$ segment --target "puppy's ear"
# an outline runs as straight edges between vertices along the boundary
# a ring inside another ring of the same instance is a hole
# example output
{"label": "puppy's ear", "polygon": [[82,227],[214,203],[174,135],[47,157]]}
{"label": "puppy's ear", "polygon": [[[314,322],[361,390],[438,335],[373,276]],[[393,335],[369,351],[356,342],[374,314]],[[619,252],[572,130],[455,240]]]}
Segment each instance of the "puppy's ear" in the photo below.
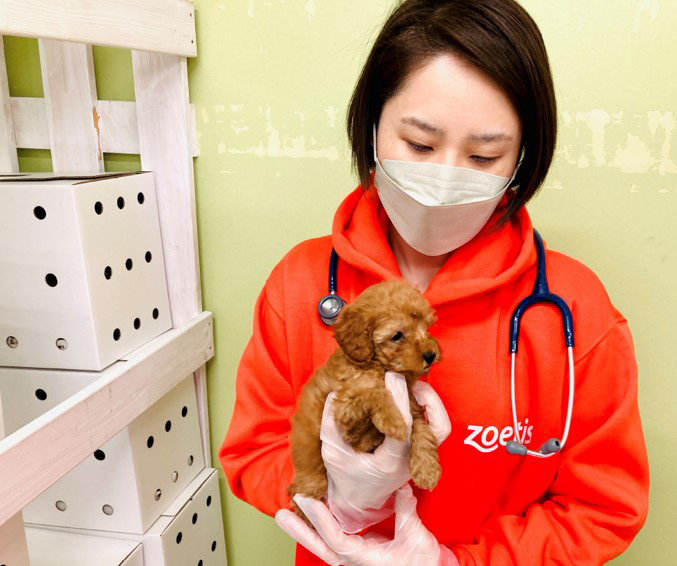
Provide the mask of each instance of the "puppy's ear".
{"label": "puppy's ear", "polygon": [[364,362],[371,358],[374,352],[371,334],[373,330],[374,323],[373,319],[367,315],[366,311],[358,306],[353,305],[345,307],[342,311],[333,327],[335,337],[339,345],[345,354],[353,361],[359,363]]}

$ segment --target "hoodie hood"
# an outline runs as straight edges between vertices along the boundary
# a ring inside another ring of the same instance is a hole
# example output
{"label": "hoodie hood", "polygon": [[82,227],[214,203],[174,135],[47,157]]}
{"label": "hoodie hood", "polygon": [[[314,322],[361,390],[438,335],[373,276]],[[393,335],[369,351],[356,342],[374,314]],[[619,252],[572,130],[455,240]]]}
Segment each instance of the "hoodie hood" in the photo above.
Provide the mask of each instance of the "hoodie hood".
{"label": "hoodie hood", "polygon": [[[536,254],[531,221],[526,208],[522,207],[505,226],[498,230],[491,229],[507,207],[512,194],[508,191],[484,227],[472,240],[453,251],[438,273],[434,276],[424,295],[433,306],[491,291],[515,279],[536,263]],[[332,243],[340,258],[355,268],[366,273],[380,281],[385,281],[403,278],[388,240],[390,222],[373,184],[366,191],[360,186],[345,198],[335,214],[332,231]]]}

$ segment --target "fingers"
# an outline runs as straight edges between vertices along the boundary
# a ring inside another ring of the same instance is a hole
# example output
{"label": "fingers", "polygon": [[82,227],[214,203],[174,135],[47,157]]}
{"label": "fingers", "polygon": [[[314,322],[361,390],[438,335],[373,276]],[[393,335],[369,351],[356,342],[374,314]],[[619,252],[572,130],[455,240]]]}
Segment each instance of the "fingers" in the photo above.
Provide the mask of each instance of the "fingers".
{"label": "fingers", "polygon": [[429,384],[418,380],[413,387],[413,394],[419,404],[425,408],[427,419],[430,426],[437,440],[438,446],[448,437],[451,431],[451,425],[449,417],[441,399]]}
{"label": "fingers", "polygon": [[302,519],[292,512],[286,509],[279,509],[275,516],[275,521],[281,529],[312,553],[325,562],[333,566],[337,566],[341,564],[339,556],[332,550],[327,545],[322,538],[305,523]]}
{"label": "fingers", "polygon": [[327,547],[339,555],[349,554],[355,551],[363,542],[362,537],[355,535],[347,535],[344,533],[326,505],[320,501],[297,494],[294,496],[294,500],[314,526],[322,540],[326,543]]}
{"label": "fingers", "polygon": [[404,376],[398,373],[388,371],[385,375],[385,387],[389,390],[407,425],[411,427],[412,419],[410,409],[407,384]]}
{"label": "fingers", "polygon": [[417,500],[413,493],[411,486],[407,483],[397,490],[395,496],[395,538],[405,537],[420,520],[416,512]]}
{"label": "fingers", "polygon": [[[412,418],[409,403],[409,399],[407,386],[405,378],[401,374],[393,372],[386,372],[385,377],[385,386],[390,392],[396,404],[402,415],[409,430],[411,430]],[[386,436],[383,442],[375,452],[379,457],[388,458],[401,458],[408,456],[409,446],[408,441],[399,441],[391,437]]]}
{"label": "fingers", "polygon": [[342,468],[351,461],[360,457],[349,444],[345,443],[343,439],[333,416],[333,401],[335,397],[335,393],[331,392],[328,396],[324,407],[320,431],[320,438],[322,442],[322,456],[326,464],[337,466]]}

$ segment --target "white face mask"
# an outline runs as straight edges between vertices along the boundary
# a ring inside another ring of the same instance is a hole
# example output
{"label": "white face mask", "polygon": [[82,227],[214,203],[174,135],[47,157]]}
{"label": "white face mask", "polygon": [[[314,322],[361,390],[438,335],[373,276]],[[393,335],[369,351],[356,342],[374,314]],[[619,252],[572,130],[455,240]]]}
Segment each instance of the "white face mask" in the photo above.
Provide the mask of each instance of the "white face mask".
{"label": "white face mask", "polygon": [[394,227],[406,242],[417,251],[429,256],[441,255],[450,252],[468,242],[484,227],[516,175],[517,166],[510,179],[480,171],[441,164],[395,160],[385,160],[380,165],[376,150],[376,128],[374,125],[373,138],[376,169],[374,182],[381,201]]}

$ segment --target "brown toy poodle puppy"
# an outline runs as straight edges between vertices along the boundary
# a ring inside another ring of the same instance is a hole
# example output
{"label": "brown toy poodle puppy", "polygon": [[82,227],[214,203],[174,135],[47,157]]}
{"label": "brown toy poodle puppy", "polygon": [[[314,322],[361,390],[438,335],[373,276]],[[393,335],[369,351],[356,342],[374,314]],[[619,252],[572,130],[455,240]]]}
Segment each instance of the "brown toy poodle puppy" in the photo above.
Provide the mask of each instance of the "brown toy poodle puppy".
{"label": "brown toy poodle puppy", "polygon": [[[333,407],[335,420],[345,442],[359,452],[373,452],[382,442],[385,435],[404,441],[409,433],[406,424],[390,392],[385,386],[385,371],[398,372],[405,377],[409,392],[410,407],[413,420],[410,441],[410,466],[412,479],[417,486],[429,490],[435,488],[441,473],[438,458],[436,439],[412,393],[412,386],[441,356],[439,345],[427,332],[436,319],[434,311],[416,288],[401,280],[375,284],[361,293],[354,303],[343,308],[333,328],[339,346],[303,387],[296,411],[291,420],[291,455],[295,473],[287,492],[292,498],[297,493],[320,500],[327,494],[328,481],[321,453],[320,427],[326,399],[330,392],[336,391]],[[292,499],[292,505],[296,513],[307,521]]]}

